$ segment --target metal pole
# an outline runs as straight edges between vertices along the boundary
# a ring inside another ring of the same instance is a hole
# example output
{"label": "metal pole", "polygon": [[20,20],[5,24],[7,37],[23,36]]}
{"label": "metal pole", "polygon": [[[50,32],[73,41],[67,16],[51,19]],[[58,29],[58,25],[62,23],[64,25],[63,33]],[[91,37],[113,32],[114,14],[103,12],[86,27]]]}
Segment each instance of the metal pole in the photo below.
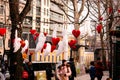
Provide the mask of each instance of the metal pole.
{"label": "metal pole", "polygon": [[70,49],[70,58],[72,58],[72,49]]}

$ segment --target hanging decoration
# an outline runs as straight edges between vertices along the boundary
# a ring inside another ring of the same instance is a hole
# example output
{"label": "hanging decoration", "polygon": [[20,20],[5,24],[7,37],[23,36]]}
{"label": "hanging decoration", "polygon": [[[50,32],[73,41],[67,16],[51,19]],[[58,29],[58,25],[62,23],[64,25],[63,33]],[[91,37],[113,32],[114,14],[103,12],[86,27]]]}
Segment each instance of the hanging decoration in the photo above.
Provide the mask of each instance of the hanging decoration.
{"label": "hanging decoration", "polygon": [[0,36],[4,36],[4,35],[6,32],[6,28],[0,28]]}
{"label": "hanging decoration", "polygon": [[118,13],[120,13],[120,9],[118,9]]}
{"label": "hanging decoration", "polygon": [[21,43],[21,47],[24,47],[25,46],[25,42],[26,41],[22,40],[19,42]]}
{"label": "hanging decoration", "polygon": [[70,42],[68,42],[68,43],[70,47],[74,46],[77,42],[76,40],[70,40]]}
{"label": "hanging decoration", "polygon": [[80,30],[73,30],[72,33],[74,36],[75,37],[77,38],[80,34]]}
{"label": "hanging decoration", "polygon": [[111,14],[113,10],[110,6],[108,9],[108,13]]}
{"label": "hanging decoration", "polygon": [[46,38],[43,33],[40,33],[39,37],[38,35],[38,41],[36,47],[35,52],[41,51],[41,49],[42,49],[44,44],[46,40]]}
{"label": "hanging decoration", "polygon": [[12,52],[17,52],[18,50],[19,48],[20,50],[21,45],[20,41],[22,40],[19,38],[18,38],[17,34],[18,36],[17,29],[15,32],[15,39],[13,44],[14,44],[13,48],[14,46],[14,51]]}
{"label": "hanging decoration", "polygon": [[23,47],[21,52],[23,53],[23,52],[27,53],[28,52],[28,48],[29,44],[28,40],[25,40],[24,43],[24,45],[22,43],[21,46],[23,45],[24,47]]}
{"label": "hanging decoration", "polygon": [[52,40],[52,44],[55,45],[57,45],[60,40],[60,38],[54,38],[53,36]]}
{"label": "hanging decoration", "polygon": [[102,15],[100,18],[99,16],[99,21],[102,21],[103,19]]}
{"label": "hanging decoration", "polygon": [[48,33],[44,32],[44,34],[46,37]]}
{"label": "hanging decoration", "polygon": [[51,47],[51,52],[53,52],[56,48],[55,44],[54,46],[53,44]]}
{"label": "hanging decoration", "polygon": [[100,33],[102,29],[102,24],[98,24],[97,28],[96,29],[98,33]]}
{"label": "hanging decoration", "polygon": [[27,58],[27,54],[25,53],[23,53],[22,56],[24,60]]}
{"label": "hanging decoration", "polygon": [[51,44],[50,43],[46,43],[46,48],[44,50],[44,56],[46,57],[51,51]]}
{"label": "hanging decoration", "polygon": [[56,55],[57,56],[59,56],[64,50],[64,46],[63,41],[59,41],[58,46],[59,44],[58,49]]}
{"label": "hanging decoration", "polygon": [[41,50],[41,54],[43,51],[47,46],[47,44],[45,42],[42,49]]}
{"label": "hanging decoration", "polygon": [[34,29],[30,30],[31,35],[32,34],[35,34],[37,32],[35,31],[37,30]]}

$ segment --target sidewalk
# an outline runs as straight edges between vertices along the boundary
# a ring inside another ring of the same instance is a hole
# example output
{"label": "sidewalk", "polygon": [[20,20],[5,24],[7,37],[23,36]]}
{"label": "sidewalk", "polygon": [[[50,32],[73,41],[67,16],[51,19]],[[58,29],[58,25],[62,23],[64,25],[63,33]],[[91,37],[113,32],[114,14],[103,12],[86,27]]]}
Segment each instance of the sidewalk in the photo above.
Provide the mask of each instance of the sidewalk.
{"label": "sidewalk", "polygon": [[[76,79],[74,80],[90,80],[90,78],[89,74],[84,74],[82,75],[77,75]],[[104,77],[103,75],[102,80],[107,80],[105,79],[109,77],[109,72],[108,71],[104,71]],[[95,80],[97,80],[96,77]]]}

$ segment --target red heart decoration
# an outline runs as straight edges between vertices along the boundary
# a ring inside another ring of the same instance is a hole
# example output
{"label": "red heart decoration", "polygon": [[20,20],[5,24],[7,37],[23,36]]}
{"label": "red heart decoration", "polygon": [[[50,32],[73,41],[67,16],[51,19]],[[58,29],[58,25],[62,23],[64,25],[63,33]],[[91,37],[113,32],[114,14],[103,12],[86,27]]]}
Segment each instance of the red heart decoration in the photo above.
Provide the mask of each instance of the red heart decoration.
{"label": "red heart decoration", "polygon": [[36,40],[37,38],[38,37],[34,36],[33,39]]}
{"label": "red heart decoration", "polygon": [[35,35],[37,38],[39,35],[39,33],[36,32]]}
{"label": "red heart decoration", "polygon": [[99,17],[99,20],[102,21],[103,19],[103,17]]}
{"label": "red heart decoration", "polygon": [[32,34],[35,34],[37,32],[35,31],[37,30],[34,29],[30,30],[31,35]]}
{"label": "red heart decoration", "polygon": [[26,55],[28,51],[28,47],[25,51]]}
{"label": "red heart decoration", "polygon": [[54,46],[53,44],[51,47],[51,52],[53,52],[56,48],[55,44]]}
{"label": "red heart decoration", "polygon": [[74,46],[71,47],[74,51],[76,48],[75,44]]}
{"label": "red heart decoration", "polygon": [[99,32],[97,33],[100,33],[102,29],[102,24],[98,24],[97,28],[95,29]]}
{"label": "red heart decoration", "polygon": [[44,32],[44,35],[47,36],[47,33]]}
{"label": "red heart decoration", "polygon": [[6,32],[6,28],[0,28],[0,36],[4,36],[4,35]]}
{"label": "red heart decoration", "polygon": [[53,45],[57,45],[60,40],[60,38],[52,38],[52,41]]}
{"label": "red heart decoration", "polygon": [[80,31],[78,30],[73,30],[72,33],[76,38],[80,35]]}
{"label": "red heart decoration", "polygon": [[120,13],[120,9],[118,9],[118,13]]}
{"label": "red heart decoration", "polygon": [[70,42],[68,42],[69,46],[71,47],[75,45],[77,41],[75,40],[70,40]]}
{"label": "red heart decoration", "polygon": [[41,50],[41,53],[43,53],[43,47]]}
{"label": "red heart decoration", "polygon": [[46,43],[43,45],[43,49],[45,49],[47,45]]}
{"label": "red heart decoration", "polygon": [[21,43],[21,47],[24,47],[25,46],[25,42],[26,41],[22,40],[19,42]]}
{"label": "red heart decoration", "polygon": [[108,10],[109,15],[111,12],[112,14],[112,10],[113,11],[111,7],[109,7]]}

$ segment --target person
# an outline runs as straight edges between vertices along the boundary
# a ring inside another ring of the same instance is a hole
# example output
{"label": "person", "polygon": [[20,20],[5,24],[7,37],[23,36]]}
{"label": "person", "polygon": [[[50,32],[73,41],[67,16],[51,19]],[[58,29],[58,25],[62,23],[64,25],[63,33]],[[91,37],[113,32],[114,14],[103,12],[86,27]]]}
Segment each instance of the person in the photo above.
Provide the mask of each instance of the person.
{"label": "person", "polygon": [[70,58],[68,63],[70,66],[71,72],[71,76],[69,76],[69,80],[74,80],[74,77],[76,77],[76,68],[74,62],[74,58]]}
{"label": "person", "polygon": [[69,63],[68,65],[66,60],[62,60],[62,63],[59,70],[58,69],[59,73],[58,72],[59,76],[59,80],[69,80],[69,76],[71,75],[71,71]]}
{"label": "person", "polygon": [[34,80],[34,72],[33,67],[31,62],[28,62],[30,61],[26,59],[25,62],[24,66],[24,70],[27,71],[28,75],[28,78],[26,79],[23,80]]}
{"label": "person", "polygon": [[108,78],[105,80],[112,80],[112,78]]}
{"label": "person", "polygon": [[96,65],[95,64],[96,74],[97,80],[101,80],[103,75],[103,72],[104,68],[102,62],[101,63],[100,58],[97,58]]}
{"label": "person", "polygon": [[46,76],[47,80],[51,80],[51,77],[55,76],[54,75],[52,72],[51,68],[46,68]]}
{"label": "person", "polygon": [[91,80],[94,80],[95,79],[95,75],[96,71],[94,64],[94,61],[92,61],[90,62],[89,73]]}
{"label": "person", "polygon": [[56,75],[57,79],[55,80],[62,80],[62,69],[63,69],[62,65],[59,65],[57,68],[56,72],[57,74]]}

